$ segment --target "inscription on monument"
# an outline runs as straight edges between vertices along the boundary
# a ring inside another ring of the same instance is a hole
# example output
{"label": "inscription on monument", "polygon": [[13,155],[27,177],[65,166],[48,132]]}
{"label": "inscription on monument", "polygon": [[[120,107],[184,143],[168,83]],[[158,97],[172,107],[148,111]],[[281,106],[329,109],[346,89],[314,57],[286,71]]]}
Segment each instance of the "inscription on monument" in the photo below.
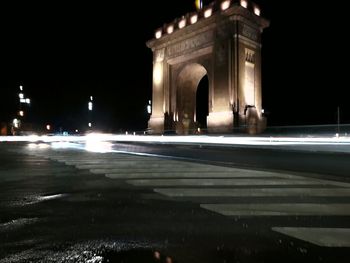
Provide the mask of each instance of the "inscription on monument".
{"label": "inscription on monument", "polygon": [[256,30],[251,27],[244,24],[243,27],[242,31],[242,35],[246,37],[255,41],[259,40],[258,39],[258,34],[257,30]]}
{"label": "inscription on monument", "polygon": [[173,45],[167,48],[167,56],[171,57],[172,56],[179,54],[192,49],[197,48],[213,41],[213,31],[207,31],[193,38],[185,40],[179,43]]}

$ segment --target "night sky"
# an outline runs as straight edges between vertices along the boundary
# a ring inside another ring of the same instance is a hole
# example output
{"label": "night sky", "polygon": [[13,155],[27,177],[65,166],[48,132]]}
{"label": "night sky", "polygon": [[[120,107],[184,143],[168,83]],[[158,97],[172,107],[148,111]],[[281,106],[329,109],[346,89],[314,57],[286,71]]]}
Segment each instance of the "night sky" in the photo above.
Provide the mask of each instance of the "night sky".
{"label": "night sky", "polygon": [[[25,92],[32,100],[29,117],[33,122],[44,125],[50,122],[55,128],[62,127],[67,130],[78,128],[86,122],[88,98],[92,94],[95,99],[95,113],[98,127],[107,131],[132,130],[145,130],[147,123],[146,104],[151,97],[152,87],[152,52],[146,47],[145,42],[153,37],[155,29],[172,20],[194,10],[194,0],[157,1],[116,1],[108,3],[86,1],[74,5],[61,2],[47,5],[19,4],[12,6],[3,6],[0,24],[1,45],[0,102],[0,121],[8,121],[13,118],[18,106],[18,85],[24,85]],[[256,0],[262,11],[262,15],[271,21],[271,27],[264,32],[263,39],[263,106],[269,114],[269,125],[336,124],[337,105],[341,110],[341,122],[350,124],[350,106],[348,102],[347,66],[340,66],[345,62],[349,43],[344,37],[348,32],[346,26],[346,19],[339,6],[327,1],[298,1]]]}

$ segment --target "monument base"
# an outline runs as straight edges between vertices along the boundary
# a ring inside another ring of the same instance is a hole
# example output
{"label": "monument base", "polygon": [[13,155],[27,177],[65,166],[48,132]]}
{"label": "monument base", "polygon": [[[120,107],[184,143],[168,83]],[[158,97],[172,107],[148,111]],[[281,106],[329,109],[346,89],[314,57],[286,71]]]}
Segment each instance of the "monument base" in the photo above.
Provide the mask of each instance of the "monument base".
{"label": "monument base", "polygon": [[163,134],[164,132],[164,117],[154,117],[152,115],[148,123],[149,134]]}
{"label": "monument base", "polygon": [[234,117],[233,112],[229,111],[230,112],[215,112],[209,113],[209,115],[207,118],[208,132],[211,133],[231,133],[233,130]]}

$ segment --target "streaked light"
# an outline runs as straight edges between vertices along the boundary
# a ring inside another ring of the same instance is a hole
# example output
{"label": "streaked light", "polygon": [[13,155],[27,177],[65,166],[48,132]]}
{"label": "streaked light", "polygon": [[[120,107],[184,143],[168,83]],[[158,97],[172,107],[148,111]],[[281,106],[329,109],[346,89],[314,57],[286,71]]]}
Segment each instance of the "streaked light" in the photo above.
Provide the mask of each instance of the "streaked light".
{"label": "streaked light", "polygon": [[155,35],[156,39],[160,39],[162,36],[162,32],[163,31],[160,30],[156,31]]}
{"label": "streaked light", "polygon": [[258,16],[260,16],[261,11],[260,10],[256,5],[254,8],[254,14]]}
{"label": "streaked light", "polygon": [[186,19],[183,19],[178,23],[178,27],[181,29],[185,27],[186,25]]}
{"label": "streaked light", "polygon": [[90,102],[89,101],[88,106],[89,111],[92,111],[93,109],[93,104],[94,103]]}
{"label": "streaked light", "polygon": [[25,98],[25,103],[30,104],[31,102],[31,101],[28,97],[26,100]]}
{"label": "streaked light", "polygon": [[20,99],[20,103],[26,103],[26,99]]}
{"label": "streaked light", "polygon": [[212,8],[207,8],[209,9],[205,10],[204,15],[205,18],[209,18],[212,14]]}
{"label": "streaked light", "polygon": [[93,96],[90,96],[90,101],[93,101]]}
{"label": "streaked light", "polygon": [[20,91],[23,91],[23,86],[21,84],[20,89]]}
{"label": "streaked light", "polygon": [[24,99],[24,94],[23,93],[19,93],[19,97],[20,99]]}
{"label": "streaked light", "polygon": [[240,3],[241,6],[245,8],[249,7],[248,6],[248,2],[245,0],[241,0]]}
{"label": "streaked light", "polygon": [[88,127],[92,128],[90,127],[92,127],[92,123],[90,123],[92,122],[88,123]]}
{"label": "streaked light", "polygon": [[83,148],[85,147],[81,144],[87,141],[108,142],[112,142],[116,141],[121,142],[133,142],[166,143],[177,143],[210,144],[237,145],[263,145],[270,146],[293,145],[332,145],[337,146],[342,145],[350,147],[350,137],[339,136],[317,137],[311,137],[307,136],[301,137],[248,137],[240,136],[242,137],[228,136],[154,136],[150,135],[142,136],[141,135],[137,136],[129,135],[126,132],[126,135],[100,134],[90,134],[86,136],[34,136],[36,135],[28,136],[0,136],[0,142],[31,142],[29,143],[41,142],[47,143],[49,142],[58,147],[66,147]]}
{"label": "streaked light", "polygon": [[50,125],[46,125],[46,128],[48,131],[51,130],[51,126]]}
{"label": "streaked light", "polygon": [[167,32],[168,34],[172,34],[174,30],[174,27],[175,26],[171,25],[167,27]]}
{"label": "streaked light", "polygon": [[147,108],[148,115],[149,114],[153,113],[152,112],[151,105],[148,105]]}
{"label": "streaked light", "polygon": [[195,24],[198,20],[198,15],[197,14],[192,16],[191,16],[190,20],[191,24]]}
{"label": "streaked light", "polygon": [[224,10],[228,9],[230,7],[231,1],[232,0],[225,0],[227,1],[223,1],[221,4],[221,9]]}
{"label": "streaked light", "polygon": [[19,116],[23,117],[24,115],[24,111],[19,111]]}

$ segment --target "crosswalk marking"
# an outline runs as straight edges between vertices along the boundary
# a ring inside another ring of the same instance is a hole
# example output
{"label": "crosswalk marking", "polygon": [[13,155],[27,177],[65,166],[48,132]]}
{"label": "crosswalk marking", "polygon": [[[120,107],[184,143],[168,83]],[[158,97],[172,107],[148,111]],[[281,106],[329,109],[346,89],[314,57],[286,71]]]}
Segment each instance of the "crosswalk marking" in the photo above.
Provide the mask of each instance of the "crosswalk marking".
{"label": "crosswalk marking", "polygon": [[[50,151],[45,153],[33,152],[37,156],[63,163],[78,169],[83,169],[96,174],[101,174],[112,179],[122,180],[134,187],[148,188],[156,193],[172,198],[190,198],[202,208],[218,214],[230,217],[301,216],[350,216],[350,184],[348,183],[302,176],[291,173],[252,170],[189,162],[145,156],[135,156],[117,153],[99,154],[80,152]],[[273,227],[273,231],[309,242],[320,246],[339,247],[350,246],[350,229],[327,228],[283,227]],[[238,198],[254,198],[254,203],[243,201]],[[289,201],[298,196],[298,202],[294,203]],[[343,198],[341,203],[336,202],[339,198]]]}
{"label": "crosswalk marking", "polygon": [[307,227],[309,228],[301,227],[275,227],[271,229],[276,232],[277,232],[309,242],[319,246],[328,247],[350,247],[350,229],[346,228],[319,228]]}
{"label": "crosswalk marking", "polygon": [[132,180],[128,180],[127,183],[137,186],[149,187],[153,187],[155,188],[160,187],[164,187],[197,186],[258,186],[256,185],[264,186],[268,185],[273,186],[312,185],[326,185],[333,184],[328,182],[320,180],[304,179],[305,180],[295,179],[285,179],[279,178],[269,179],[271,178],[263,179],[223,179],[209,178],[207,179],[199,178],[197,179],[152,179]]}
{"label": "crosswalk marking", "polygon": [[154,189],[155,192],[168,196],[173,197],[292,197],[309,197],[313,196],[318,197],[339,197],[343,196],[350,197],[350,189],[344,188],[246,188],[242,189],[232,188],[229,189],[225,188],[182,188],[161,188],[159,189]]}
{"label": "crosswalk marking", "polygon": [[263,203],[254,204],[248,203],[250,204],[202,204],[201,207],[214,212],[227,216],[237,216],[241,217],[248,216],[350,216],[350,204],[329,204],[307,203],[282,203],[270,204],[272,203],[262,204]]}
{"label": "crosswalk marking", "polygon": [[[177,179],[184,178],[238,178],[242,179],[244,178],[248,178],[252,179],[257,178],[272,178],[273,176],[269,177],[265,177],[256,175],[250,175],[233,174],[229,172],[200,172],[202,173],[194,172],[169,172],[167,173],[155,171],[151,171],[153,170],[145,172],[135,172],[123,171],[119,173],[110,173],[104,174],[109,178],[116,179],[120,179],[122,178],[126,180],[135,179],[162,179],[166,178],[170,179],[179,178]],[[277,178],[281,178],[277,175],[273,175]]]}
{"label": "crosswalk marking", "polygon": [[224,204],[220,204],[220,198],[239,197],[305,197],[350,197],[350,184],[346,183],[307,177],[286,173],[251,170],[182,161],[145,156],[135,156],[117,153],[101,154],[78,152],[50,151],[45,153],[36,152],[38,156],[42,156],[81,169],[85,169],[96,174],[102,174],[113,179],[123,180],[129,184],[138,187],[150,188],[157,193],[173,198],[186,197],[196,197],[205,199],[205,197],[216,197],[216,204],[200,204],[204,208],[222,214],[228,214],[246,216],[277,215],[325,215],[348,214],[348,204],[334,204],[332,208],[321,199],[319,203],[280,204],[273,204],[269,201],[261,204],[227,204],[227,198]]}

